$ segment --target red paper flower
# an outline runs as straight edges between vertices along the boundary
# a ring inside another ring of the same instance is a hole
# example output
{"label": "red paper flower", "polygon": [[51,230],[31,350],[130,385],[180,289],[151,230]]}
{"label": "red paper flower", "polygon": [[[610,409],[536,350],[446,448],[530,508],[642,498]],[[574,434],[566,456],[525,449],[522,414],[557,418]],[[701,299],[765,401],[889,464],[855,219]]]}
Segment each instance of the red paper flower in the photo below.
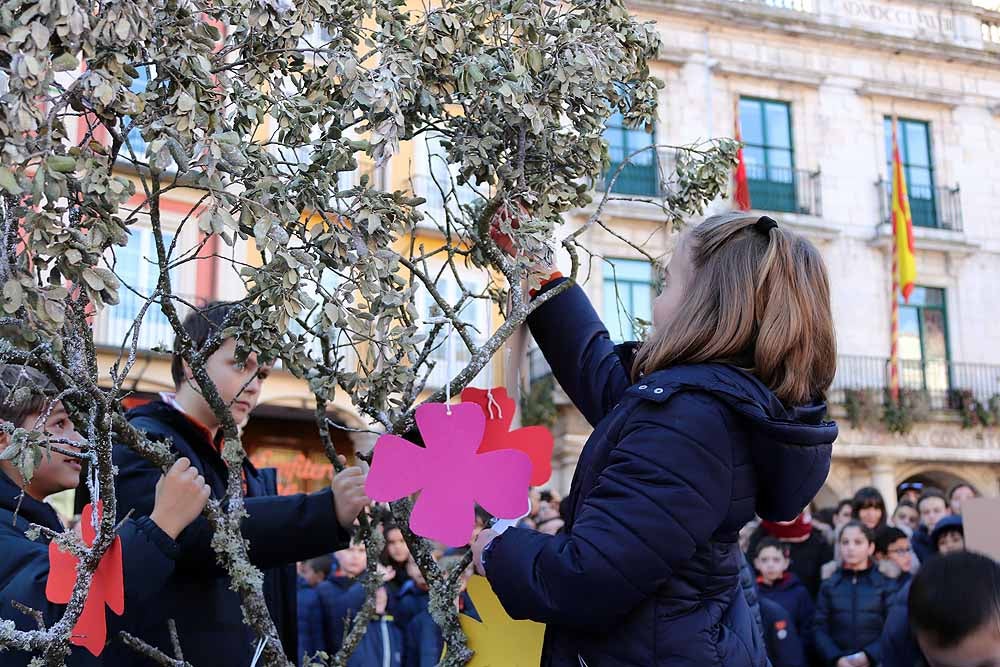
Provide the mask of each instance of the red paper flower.
{"label": "red paper flower", "polygon": [[[100,655],[107,641],[107,629],[104,608],[106,604],[117,616],[124,612],[124,593],[121,537],[116,536],[101,560],[95,573],[81,614],[72,631],[70,643],[83,647],[96,656]],[[75,582],[79,560],[75,555],[63,552],[53,540],[49,545],[49,558],[50,568],[46,589],[46,598],[54,604],[67,604],[70,600]],[[92,545],[96,536],[93,520],[93,506],[89,504],[84,507],[80,521],[83,542],[88,546]],[[104,506],[98,501],[98,522]]]}
{"label": "red paper flower", "polygon": [[519,450],[527,454],[532,463],[531,486],[539,486],[545,484],[550,478],[552,473],[551,460],[553,449],[553,437],[547,428],[540,426],[531,426],[510,430],[516,407],[514,400],[509,397],[505,388],[498,387],[491,390],[467,388],[462,391],[461,398],[464,403],[474,403],[482,407],[487,418],[485,435],[478,451],[484,453],[507,449]]}

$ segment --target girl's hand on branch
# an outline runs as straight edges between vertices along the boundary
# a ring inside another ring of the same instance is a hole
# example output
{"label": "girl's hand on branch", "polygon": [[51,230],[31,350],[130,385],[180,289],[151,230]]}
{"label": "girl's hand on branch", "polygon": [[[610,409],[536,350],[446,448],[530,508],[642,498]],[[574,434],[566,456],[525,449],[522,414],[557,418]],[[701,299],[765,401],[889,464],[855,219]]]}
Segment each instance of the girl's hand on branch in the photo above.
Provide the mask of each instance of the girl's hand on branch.
{"label": "girl's hand on branch", "polygon": [[161,528],[171,539],[176,539],[182,530],[201,514],[211,494],[211,489],[204,478],[185,456],[177,460],[166,474],[156,483],[154,508],[149,518]]}
{"label": "girl's hand on branch", "polygon": [[[513,230],[519,229],[522,221],[528,221],[531,217],[531,213],[524,205],[519,202],[512,204],[504,202],[498,207],[490,223],[490,236],[499,248],[506,254],[512,257],[516,257],[521,254],[511,238],[503,229],[507,228]],[[548,277],[556,271],[552,258],[552,251],[549,247],[544,254],[546,257],[538,260],[536,264],[530,267],[529,272],[542,277]]]}
{"label": "girl's hand on branch", "polygon": [[[335,475],[331,485],[333,493],[335,510],[338,522],[346,530],[350,531],[356,518],[371,502],[365,491],[365,483],[369,468],[367,462],[361,461],[359,465],[348,467]],[[347,465],[345,456],[339,456],[341,463]]]}

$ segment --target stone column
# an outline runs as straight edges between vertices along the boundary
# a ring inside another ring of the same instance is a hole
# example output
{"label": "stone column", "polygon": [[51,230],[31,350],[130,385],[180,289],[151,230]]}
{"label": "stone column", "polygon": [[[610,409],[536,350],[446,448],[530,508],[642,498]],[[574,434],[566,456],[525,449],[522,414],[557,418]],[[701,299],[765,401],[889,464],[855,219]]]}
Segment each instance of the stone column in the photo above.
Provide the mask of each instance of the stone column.
{"label": "stone column", "polygon": [[895,509],[896,501],[895,461],[879,459],[874,462],[871,467],[872,485],[883,495],[886,504],[887,520]]}

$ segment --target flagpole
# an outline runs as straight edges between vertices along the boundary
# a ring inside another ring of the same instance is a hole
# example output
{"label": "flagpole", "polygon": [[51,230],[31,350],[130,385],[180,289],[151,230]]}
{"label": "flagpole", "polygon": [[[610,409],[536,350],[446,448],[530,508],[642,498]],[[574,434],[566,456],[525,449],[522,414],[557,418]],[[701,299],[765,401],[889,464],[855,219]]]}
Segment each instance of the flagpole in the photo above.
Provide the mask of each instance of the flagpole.
{"label": "flagpole", "polygon": [[[898,269],[898,241],[897,226],[900,222],[895,213],[895,206],[891,206],[890,212],[892,239],[891,285],[892,289],[890,298],[891,302],[891,333],[890,356],[890,398],[893,404],[898,404],[900,391],[899,382],[898,357],[899,325],[899,311],[898,296],[899,292]],[[895,157],[897,149],[897,117],[893,115],[893,144],[894,158],[893,167],[895,171]],[[894,199],[897,195],[895,177],[893,175],[891,195]]]}

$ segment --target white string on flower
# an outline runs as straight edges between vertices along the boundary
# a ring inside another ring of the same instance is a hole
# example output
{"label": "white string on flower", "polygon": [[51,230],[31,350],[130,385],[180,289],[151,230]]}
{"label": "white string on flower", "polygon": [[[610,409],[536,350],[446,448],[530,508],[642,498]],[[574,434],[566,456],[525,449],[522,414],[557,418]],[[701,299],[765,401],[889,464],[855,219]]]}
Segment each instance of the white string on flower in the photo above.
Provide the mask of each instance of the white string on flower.
{"label": "white string on flower", "polygon": [[[487,388],[489,419],[503,418],[502,406],[495,400],[492,392],[492,388]],[[493,415],[494,406],[496,407],[497,417]]]}
{"label": "white string on flower", "polygon": [[96,535],[99,525],[100,489],[97,468],[94,461],[91,461],[89,470],[91,493],[92,509],[91,522]]}
{"label": "white string on flower", "polygon": [[267,643],[267,637],[262,637],[258,644],[250,666],[251,667],[256,667],[259,660],[263,653],[265,647]]}
{"label": "white string on flower", "polygon": [[452,416],[451,403],[451,393],[452,369],[454,337],[454,323],[449,320],[448,334],[446,340],[446,415]]}

